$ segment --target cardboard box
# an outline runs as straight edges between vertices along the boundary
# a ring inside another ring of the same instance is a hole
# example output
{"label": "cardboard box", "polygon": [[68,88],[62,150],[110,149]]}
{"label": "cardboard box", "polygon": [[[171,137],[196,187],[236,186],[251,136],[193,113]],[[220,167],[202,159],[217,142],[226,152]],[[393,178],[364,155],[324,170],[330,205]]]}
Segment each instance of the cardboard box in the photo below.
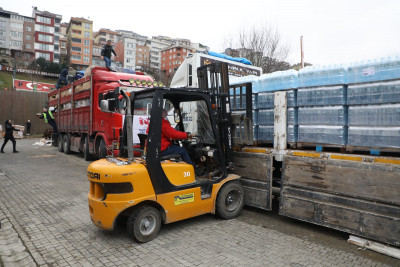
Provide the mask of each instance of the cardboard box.
{"label": "cardboard box", "polygon": [[13,134],[14,138],[18,139],[22,139],[24,137],[23,133],[24,135],[25,126],[17,125],[13,125],[14,128],[20,130],[19,132],[13,131]]}

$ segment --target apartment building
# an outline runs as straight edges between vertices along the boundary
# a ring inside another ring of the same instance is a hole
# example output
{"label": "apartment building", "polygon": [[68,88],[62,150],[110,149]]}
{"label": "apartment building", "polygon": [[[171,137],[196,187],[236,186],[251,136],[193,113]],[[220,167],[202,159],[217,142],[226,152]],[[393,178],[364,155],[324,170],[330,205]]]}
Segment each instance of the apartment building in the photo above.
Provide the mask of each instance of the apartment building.
{"label": "apartment building", "polygon": [[55,25],[55,21],[56,17],[61,18],[61,15],[54,14],[47,11],[40,11],[34,6],[32,16],[35,21],[34,46],[35,54],[35,59],[44,58],[45,60],[53,62],[54,58],[54,43]]}
{"label": "apartment building", "polygon": [[147,71],[149,70],[150,62],[150,49],[149,47],[145,45],[141,45],[137,44],[136,47],[136,69],[139,70],[143,71]]}
{"label": "apartment building", "polygon": [[194,49],[187,45],[189,43],[190,46],[190,40],[188,43],[187,40],[183,41],[182,40],[184,39],[176,40],[176,44],[167,48],[162,50],[161,53],[161,58],[162,56],[161,62],[162,66],[161,67],[161,73],[163,73],[164,77],[171,78],[177,69],[182,63],[188,53],[191,53],[195,51]]}
{"label": "apartment building", "polygon": [[[133,70],[138,69],[142,69],[144,65],[143,60],[145,56],[148,57],[148,56],[144,51],[144,47],[146,44],[146,36],[143,36],[132,31],[120,30],[116,30],[120,35],[120,41],[116,44],[115,49],[117,56],[115,60],[123,63],[124,68],[128,68]],[[139,67],[137,69],[138,49],[137,49],[139,45],[141,49],[140,54],[142,59]]]}
{"label": "apartment building", "polygon": [[10,13],[0,8],[0,64],[6,65],[10,65],[11,62],[10,57]]}
{"label": "apartment building", "polygon": [[69,24],[67,28],[67,62],[73,67],[77,70],[84,70],[91,65],[92,59],[92,54],[93,22],[84,18],[71,17]]}
{"label": "apartment building", "polygon": [[59,40],[60,46],[60,63],[66,63],[67,61],[67,30],[69,23],[61,23],[60,26],[60,42]]}
{"label": "apartment building", "polygon": [[163,36],[154,36],[150,39],[149,37],[146,41],[146,45],[149,47],[150,51],[150,69],[151,69],[156,72],[159,72],[161,68],[161,51],[166,48],[170,46],[174,43],[174,40],[171,38]]}

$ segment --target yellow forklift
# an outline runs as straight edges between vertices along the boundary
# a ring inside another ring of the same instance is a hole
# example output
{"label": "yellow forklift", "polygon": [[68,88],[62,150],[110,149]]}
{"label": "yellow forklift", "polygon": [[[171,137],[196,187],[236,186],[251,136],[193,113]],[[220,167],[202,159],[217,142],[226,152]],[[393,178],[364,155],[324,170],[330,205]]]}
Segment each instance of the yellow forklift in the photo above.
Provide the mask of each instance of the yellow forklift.
{"label": "yellow forklift", "polygon": [[[160,229],[161,225],[209,213],[216,214],[223,219],[236,218],[240,213],[244,204],[244,190],[239,181],[240,176],[230,173],[234,169],[233,160],[230,107],[228,91],[229,85],[227,67],[226,63],[217,63],[197,70],[201,89],[183,88],[176,89],[168,88],[151,88],[139,91],[129,90],[129,86],[124,85],[120,90],[126,110],[124,129],[119,145],[122,157],[116,158],[110,157],[96,161],[89,165],[87,173],[90,184],[90,191],[88,195],[89,212],[93,223],[102,229],[111,230],[120,222],[126,222],[128,234],[139,242],[148,242],[156,237]],[[178,155],[161,156],[162,111],[167,109],[169,122],[179,131],[190,132],[195,137],[190,140],[174,140],[174,145],[184,146],[194,164],[185,163]],[[142,157],[134,157],[134,140],[137,134],[139,138]],[[139,127],[138,121],[148,121],[148,136]],[[115,103],[101,103],[102,110],[106,112],[109,106],[116,106]],[[121,101],[121,97],[116,96],[115,101]]]}

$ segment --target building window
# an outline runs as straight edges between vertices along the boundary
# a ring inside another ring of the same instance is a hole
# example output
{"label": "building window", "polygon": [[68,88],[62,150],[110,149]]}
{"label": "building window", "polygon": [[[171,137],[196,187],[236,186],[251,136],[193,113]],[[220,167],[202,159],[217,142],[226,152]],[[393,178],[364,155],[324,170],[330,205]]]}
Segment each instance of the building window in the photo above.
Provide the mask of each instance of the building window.
{"label": "building window", "polygon": [[4,31],[0,31],[0,36],[6,36],[6,32]]}
{"label": "building window", "polygon": [[45,44],[39,43],[39,49],[41,50],[50,51],[50,46],[47,44]]}
{"label": "building window", "polygon": [[131,58],[127,58],[126,61],[128,63],[132,63],[135,61]]}
{"label": "building window", "polygon": [[31,57],[30,53],[26,53],[24,54],[26,59],[30,59]]}
{"label": "building window", "polygon": [[22,41],[11,41],[10,44],[11,46],[22,47]]}
{"label": "building window", "polygon": [[84,28],[86,29],[90,29],[90,24],[88,23],[84,23]]}
{"label": "building window", "polygon": [[58,54],[54,54],[54,59],[60,59],[60,55]]}
{"label": "building window", "polygon": [[56,35],[54,36],[54,40],[58,42],[59,41],[59,37],[60,36]]}
{"label": "building window", "polygon": [[0,21],[0,26],[5,26],[6,22],[1,20]]}
{"label": "building window", "polygon": [[90,38],[90,32],[86,31],[84,33],[84,37],[86,38]]}
{"label": "building window", "polygon": [[51,24],[51,19],[47,17],[37,16],[36,21],[39,22],[49,24]]}
{"label": "building window", "polygon": [[72,40],[71,38],[72,42],[77,43],[81,43],[82,40],[78,38],[72,38]]}
{"label": "building window", "polygon": [[5,40],[0,40],[0,45],[4,45],[5,44]]}
{"label": "building window", "polygon": [[138,64],[139,62],[141,65],[142,61],[143,60],[138,60]]}
{"label": "building window", "polygon": [[71,59],[74,60],[81,60],[81,56],[77,55],[71,55]]}
{"label": "building window", "polygon": [[60,32],[60,28],[59,27],[55,27],[55,32]]}
{"label": "building window", "polygon": [[36,54],[36,58],[44,58],[46,60],[50,60],[50,54],[46,53],[37,52]]}
{"label": "building window", "polygon": [[81,52],[81,47],[77,47],[73,46],[71,47],[72,51],[79,52]]}
{"label": "building window", "polygon": [[133,51],[127,50],[127,55],[133,55]]}
{"label": "building window", "polygon": [[163,61],[165,61],[165,57],[163,57]]}
{"label": "building window", "polygon": [[176,48],[174,48],[173,51],[176,52]]}
{"label": "building window", "polygon": [[40,41],[47,42],[52,42],[53,40],[51,35],[39,34],[38,36],[38,40]]}
{"label": "building window", "polygon": [[133,46],[134,48],[133,43],[129,43],[128,41],[127,46],[129,48],[133,48]]}
{"label": "building window", "polygon": [[41,25],[40,24],[39,31],[43,32],[50,33],[50,28],[52,27]]}
{"label": "building window", "polygon": [[59,24],[60,22],[61,24],[61,19],[59,18],[55,18],[55,23]]}
{"label": "building window", "polygon": [[84,62],[86,63],[90,63],[90,61],[89,57],[84,57]]}
{"label": "building window", "polygon": [[26,44],[25,47],[27,49],[31,49],[31,45],[30,44]]}
{"label": "building window", "polygon": [[90,49],[88,48],[84,48],[84,54],[90,54]]}
{"label": "building window", "polygon": [[163,67],[165,67],[165,64],[163,64]]}
{"label": "building window", "polygon": [[137,49],[141,52],[142,50],[142,48]]}
{"label": "building window", "polygon": [[10,27],[13,28],[19,29],[23,29],[23,24],[22,23],[18,23],[12,22],[11,24],[10,22]]}
{"label": "building window", "polygon": [[141,58],[142,58],[142,54],[138,54],[138,57]]}
{"label": "building window", "polygon": [[23,34],[22,32],[13,31],[12,30],[10,34],[12,37],[21,38],[22,38]]}
{"label": "building window", "polygon": [[30,35],[26,35],[26,40],[31,40],[31,36]]}
{"label": "building window", "polygon": [[61,47],[64,48],[66,48],[66,42],[64,41],[61,42]]}
{"label": "building window", "polygon": [[169,59],[172,59],[172,56],[170,54]]}
{"label": "building window", "polygon": [[54,45],[54,50],[58,51],[59,49],[59,45]]}
{"label": "building window", "polygon": [[90,46],[90,40],[86,40],[85,38],[84,43],[85,46]]}
{"label": "building window", "polygon": [[26,31],[31,32],[32,30],[32,28],[30,27],[26,27]]}

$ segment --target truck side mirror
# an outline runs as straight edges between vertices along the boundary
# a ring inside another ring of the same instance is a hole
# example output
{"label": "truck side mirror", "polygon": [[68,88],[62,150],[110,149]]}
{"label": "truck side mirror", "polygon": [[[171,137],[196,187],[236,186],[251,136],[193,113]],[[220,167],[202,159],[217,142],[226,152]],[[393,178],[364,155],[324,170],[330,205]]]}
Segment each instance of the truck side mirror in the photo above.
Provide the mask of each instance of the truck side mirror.
{"label": "truck side mirror", "polygon": [[174,110],[174,119],[175,123],[179,123],[180,121],[179,111],[178,110]]}
{"label": "truck side mirror", "polygon": [[109,112],[109,104],[108,100],[101,100],[100,105],[100,107],[101,111],[105,112]]}

